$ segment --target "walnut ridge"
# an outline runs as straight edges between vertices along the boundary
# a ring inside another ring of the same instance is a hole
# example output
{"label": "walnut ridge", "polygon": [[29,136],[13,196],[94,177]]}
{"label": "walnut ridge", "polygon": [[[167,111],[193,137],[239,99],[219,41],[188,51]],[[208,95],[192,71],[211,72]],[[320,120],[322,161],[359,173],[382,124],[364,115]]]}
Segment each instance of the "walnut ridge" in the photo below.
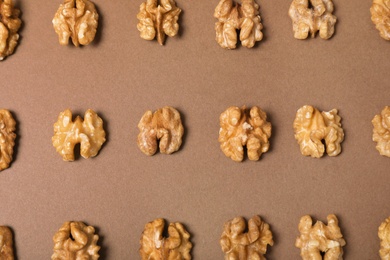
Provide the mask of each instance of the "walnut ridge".
{"label": "walnut ridge", "polygon": [[1,108],[0,113],[0,170],[3,170],[9,167],[10,162],[11,164],[13,154],[13,150],[15,143],[16,134],[14,132],[16,123],[14,119],[9,111]]}
{"label": "walnut ridge", "polygon": [[380,34],[381,37],[386,40],[390,40],[390,1],[388,0],[373,0],[373,1],[372,5],[370,9],[372,22],[375,24],[377,30],[379,30]]}
{"label": "walnut ridge", "polygon": [[13,236],[11,231],[8,227],[4,226],[0,226],[0,259],[3,260],[12,260],[14,259],[13,246]]}
{"label": "walnut ridge", "polygon": [[20,10],[15,8],[14,7],[12,0],[0,0],[0,60],[2,60],[13,53],[18,41],[19,37],[18,31],[21,25],[21,21],[19,18]]}
{"label": "walnut ridge", "polygon": [[381,224],[378,229],[378,236],[380,239],[380,247],[379,254],[381,259],[384,260],[389,260],[390,258],[390,217],[383,222]]}
{"label": "walnut ridge", "polygon": [[373,141],[377,142],[376,148],[379,152],[381,155],[385,156],[390,157],[390,107],[386,106],[381,112],[381,114],[375,116],[373,120],[372,121],[373,127],[374,125],[373,132],[373,138],[372,136]]}

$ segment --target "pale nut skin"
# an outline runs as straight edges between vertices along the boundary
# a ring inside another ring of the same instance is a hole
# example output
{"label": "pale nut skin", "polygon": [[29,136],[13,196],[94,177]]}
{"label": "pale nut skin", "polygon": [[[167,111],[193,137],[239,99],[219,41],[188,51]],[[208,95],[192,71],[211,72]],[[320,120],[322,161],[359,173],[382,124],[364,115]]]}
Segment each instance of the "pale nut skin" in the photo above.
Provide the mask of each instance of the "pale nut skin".
{"label": "pale nut skin", "polygon": [[21,20],[19,19],[20,11],[19,9],[14,8],[13,1],[11,0],[0,0],[0,61],[13,53],[16,47],[19,37],[18,31],[21,26]]}
{"label": "pale nut skin", "polygon": [[385,220],[385,221],[381,223],[381,224],[378,229],[378,236],[380,239],[380,247],[379,254],[381,259],[384,260],[390,260],[390,217],[386,219]]}
{"label": "pale nut skin", "polygon": [[16,122],[9,111],[1,108],[0,113],[0,171],[8,168],[12,160],[13,156],[15,141],[16,136],[15,131]]}
{"label": "pale nut skin", "polygon": [[379,30],[380,34],[381,37],[386,40],[390,40],[390,0],[373,0],[373,1],[372,5],[370,9],[372,22],[375,24],[377,30]]}
{"label": "pale nut skin", "polygon": [[225,254],[224,260],[264,260],[268,245],[273,246],[274,243],[272,233],[268,224],[261,220],[260,216],[253,216],[248,222],[248,232],[244,232],[246,229],[246,220],[240,216],[226,222],[220,239],[220,243],[222,250]]}
{"label": "pale nut skin", "polygon": [[14,260],[13,243],[13,236],[11,231],[8,227],[4,226],[0,226],[0,259],[3,260]]}
{"label": "pale nut skin", "polygon": [[[322,221],[318,221],[313,225],[312,218],[308,215],[302,217],[298,226],[301,235],[296,239],[295,246],[301,250],[301,256],[303,260],[342,260],[343,251],[342,247],[346,245],[346,243],[344,239],[339,226],[337,217],[332,214],[327,216],[328,223],[326,226]],[[320,254],[323,253],[323,256]]]}
{"label": "pale nut skin", "polygon": [[380,114],[375,116],[372,121],[373,127],[373,136],[372,138],[374,142],[377,142],[376,148],[379,152],[381,155],[385,156],[390,157],[390,108],[389,106],[385,106],[383,110],[382,110]]}
{"label": "pale nut skin", "polygon": [[190,241],[190,234],[187,232],[182,224],[177,222],[175,223],[170,223],[168,227],[168,237],[166,238],[163,237],[165,222],[164,220],[160,218],[146,224],[140,240],[140,245],[139,253],[142,260],[190,260],[191,256],[190,252],[192,247],[192,243]]}

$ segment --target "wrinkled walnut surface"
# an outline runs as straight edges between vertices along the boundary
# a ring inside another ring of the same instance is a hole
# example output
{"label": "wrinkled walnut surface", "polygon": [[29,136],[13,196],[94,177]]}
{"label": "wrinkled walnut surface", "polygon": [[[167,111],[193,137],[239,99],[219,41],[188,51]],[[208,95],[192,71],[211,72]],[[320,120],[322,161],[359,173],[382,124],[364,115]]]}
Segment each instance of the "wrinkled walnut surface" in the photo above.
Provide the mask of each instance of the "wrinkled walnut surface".
{"label": "wrinkled walnut surface", "polygon": [[89,109],[86,112],[84,116],[84,122],[78,115],[72,123],[72,112],[68,109],[59,114],[58,120],[54,125],[54,135],[52,138],[52,142],[57,151],[62,157],[64,161],[74,161],[74,148],[76,144],[80,143],[80,153],[82,157],[87,158],[93,157],[97,155],[102,145],[105,141],[105,132],[103,128],[103,121],[93,110]]}
{"label": "wrinkled walnut surface", "polygon": [[[318,221],[313,225],[311,217],[307,215],[302,217],[298,226],[300,232],[300,236],[296,239],[295,246],[301,249],[301,256],[303,260],[319,260],[323,259],[328,260],[342,260],[343,251],[342,247],[346,245],[345,241],[342,237],[341,231],[338,225],[338,218],[332,214],[327,216],[328,223],[326,226],[322,221]],[[322,257],[321,252],[324,253]]]}
{"label": "wrinkled walnut surface", "polygon": [[180,148],[184,131],[179,112],[174,108],[167,106],[154,112],[150,111],[145,112],[138,125],[140,132],[138,136],[137,143],[141,151],[147,155],[152,155],[156,153],[158,144],[157,140],[159,140],[159,144],[160,152],[166,154],[170,154],[176,151]]}
{"label": "wrinkled walnut surface", "polygon": [[16,135],[14,132],[16,123],[11,114],[8,110],[3,109],[1,110],[0,111],[0,170],[3,170],[9,167],[9,165],[12,160],[13,153],[13,149],[15,142]]}
{"label": "wrinkled walnut surface", "polygon": [[384,260],[390,260],[390,217],[380,224],[378,231],[378,236],[380,239],[380,247],[379,254],[381,259]]}
{"label": "wrinkled walnut surface", "polygon": [[371,19],[374,24],[379,31],[382,38],[386,40],[390,40],[390,0],[373,0],[372,7],[370,8],[371,14]]}
{"label": "wrinkled walnut surface", "polygon": [[97,244],[99,237],[95,232],[95,228],[91,226],[87,226],[82,222],[65,222],[53,238],[54,245],[53,254],[51,258],[53,260],[96,260],[100,258],[98,252],[100,248]]}
{"label": "wrinkled walnut surface", "polygon": [[344,133],[340,122],[342,117],[338,116],[338,112],[335,108],[328,112],[320,112],[314,107],[306,105],[301,108],[297,111],[293,126],[295,133],[295,138],[300,146],[301,153],[306,156],[318,158],[322,157],[325,151],[325,147],[321,140],[325,140],[326,147],[326,151],[329,156],[337,156],[341,151],[341,143],[344,139]]}
{"label": "wrinkled walnut surface", "polygon": [[11,231],[8,227],[2,226],[0,226],[0,259],[3,260],[12,260],[14,259],[13,246],[13,236]]}
{"label": "wrinkled walnut surface", "polygon": [[372,121],[373,127],[374,125],[373,134],[373,141],[377,142],[376,148],[379,152],[380,154],[385,156],[390,157],[390,107],[386,106],[381,112],[381,114],[375,116],[373,120]]}
{"label": "wrinkled walnut surface", "polygon": [[293,24],[294,37],[297,39],[306,39],[310,33],[312,39],[319,30],[319,34],[322,39],[329,39],[334,33],[334,28],[337,21],[337,18],[332,14],[334,10],[334,6],[332,0],[293,0],[289,10],[289,15],[292,20]]}
{"label": "wrinkled walnut surface", "polygon": [[259,5],[253,0],[241,0],[241,4],[234,4],[232,0],[220,0],[220,1],[215,10],[214,15],[218,20],[215,25],[216,35],[216,40],[221,47],[227,49],[235,49],[237,42],[237,34],[236,30],[240,30],[240,40],[242,45],[249,48],[253,47],[256,41],[261,41],[263,37],[261,30],[263,27],[259,13]]}
{"label": "wrinkled walnut surface", "polygon": [[140,7],[140,11],[137,15],[139,22],[137,25],[137,28],[140,32],[140,37],[146,40],[153,40],[157,36],[157,40],[160,45],[163,45],[165,40],[165,35],[172,37],[178,33],[179,27],[178,21],[181,9],[177,7],[174,0],[160,0],[160,4],[158,4],[158,0],[147,0],[146,2],[142,3]]}
{"label": "wrinkled walnut surface", "polygon": [[11,55],[13,53],[18,41],[19,37],[18,31],[21,25],[21,20],[18,18],[20,14],[20,10],[14,8],[12,0],[0,0],[0,60],[3,60],[7,56]]}
{"label": "wrinkled walnut surface", "polygon": [[268,223],[263,222],[259,216],[253,216],[248,222],[248,232],[245,232],[246,228],[246,223],[245,219],[241,217],[237,217],[225,223],[223,232],[221,236],[220,243],[222,250],[225,254],[225,260],[231,260],[235,259],[244,260],[252,260],[254,259],[263,260],[267,259],[264,256],[267,250],[267,245],[273,246],[273,239]]}
{"label": "wrinkled walnut surface", "polygon": [[98,14],[93,3],[88,0],[65,0],[63,4],[61,4],[52,21],[55,30],[59,37],[59,43],[62,45],[67,45],[70,37],[75,46],[83,45],[87,45],[92,42],[95,36],[98,24]]}
{"label": "wrinkled walnut surface", "polygon": [[163,237],[165,223],[163,219],[157,219],[153,221],[146,224],[140,240],[141,248],[140,246],[139,252],[142,260],[147,260],[151,259],[156,260],[187,260],[191,259],[190,253],[192,246],[191,242],[189,241],[190,235],[185,229],[181,223],[170,223],[168,229],[168,237],[166,238]]}
{"label": "wrinkled walnut surface", "polygon": [[262,154],[268,151],[270,145],[269,143],[269,139],[271,135],[271,123],[267,122],[267,114],[258,107],[254,106],[250,110],[243,106],[242,108],[236,107],[230,107],[220,115],[220,123],[219,140],[221,149],[227,157],[239,162],[243,160],[244,154],[244,150],[243,146],[246,146],[249,160],[258,160]]}

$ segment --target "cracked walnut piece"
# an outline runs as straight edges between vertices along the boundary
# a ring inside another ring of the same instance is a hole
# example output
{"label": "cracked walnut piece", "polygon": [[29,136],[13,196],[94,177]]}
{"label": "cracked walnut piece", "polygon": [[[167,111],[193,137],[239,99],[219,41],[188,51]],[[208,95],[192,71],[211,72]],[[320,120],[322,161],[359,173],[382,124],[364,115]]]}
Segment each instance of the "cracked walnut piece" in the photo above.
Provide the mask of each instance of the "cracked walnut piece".
{"label": "cracked walnut piece", "polygon": [[338,218],[332,214],[327,216],[328,223],[326,226],[322,221],[317,221],[313,227],[312,218],[308,215],[302,217],[298,226],[301,235],[296,239],[295,246],[301,249],[301,253],[300,254],[303,260],[319,260],[323,259],[330,260],[342,260],[343,251],[342,247],[346,245],[346,243],[342,236],[341,231],[338,225]]}
{"label": "cracked walnut piece", "polygon": [[386,40],[390,40],[390,0],[373,0],[372,6],[370,9],[371,15],[371,19],[374,24],[379,31],[382,38]]}
{"label": "cracked walnut piece", "polygon": [[9,167],[9,165],[12,160],[13,152],[13,148],[15,144],[15,141],[16,135],[14,132],[16,123],[11,114],[8,110],[2,109],[0,111],[0,171],[5,169]]}
{"label": "cracked walnut piece", "polygon": [[379,152],[380,154],[385,156],[390,157],[390,107],[386,106],[381,112],[381,114],[375,116],[373,120],[372,121],[373,127],[374,125],[373,134],[373,141],[377,142],[376,148]]}
{"label": "cracked walnut piece", "polygon": [[248,232],[245,232],[246,228],[246,223],[245,219],[241,217],[237,217],[229,221],[224,224],[224,230],[221,236],[220,243],[222,250],[225,254],[225,259],[228,260],[232,259],[249,260],[255,259],[262,260],[266,259],[264,256],[267,250],[267,245],[273,246],[273,237],[268,224],[261,220],[260,216],[253,216],[248,222]]}
{"label": "cracked walnut piece", "polygon": [[378,231],[378,236],[380,239],[380,247],[379,254],[381,259],[384,260],[389,260],[390,258],[390,217],[380,224]]}
{"label": "cracked walnut piece", "polygon": [[13,246],[13,238],[11,230],[8,227],[4,226],[0,226],[0,259],[3,260],[12,260],[14,259]]}
{"label": "cracked walnut piece", "polygon": [[269,141],[271,134],[271,130],[272,128],[271,123],[268,122],[266,113],[256,106],[252,107],[249,111],[244,105],[242,108],[236,107],[230,107],[221,114],[220,119],[220,128],[218,141],[220,142],[220,146],[225,155],[235,161],[239,162],[243,160],[244,154],[244,146],[246,145],[248,157],[251,160],[257,161],[263,153],[267,152],[270,146]]}
{"label": "cracked walnut piece", "polygon": [[96,260],[100,258],[98,252],[100,248],[97,244],[99,237],[95,232],[95,228],[91,226],[87,226],[82,222],[65,222],[53,238],[54,245],[53,254],[51,258],[53,260]]}
{"label": "cracked walnut piece", "polygon": [[98,153],[102,145],[105,141],[105,132],[103,128],[103,121],[93,110],[89,109],[85,112],[84,121],[78,116],[72,123],[72,112],[68,109],[60,113],[58,120],[54,125],[54,135],[52,138],[52,142],[57,151],[62,157],[64,161],[74,161],[74,148],[76,144],[80,143],[80,155],[85,158],[95,157]]}
{"label": "cracked walnut piece", "polygon": [[153,113],[152,111],[146,111],[142,117],[138,125],[140,132],[137,141],[138,146],[143,153],[147,155],[153,155],[156,153],[158,144],[157,140],[159,140],[159,144],[160,152],[166,154],[170,154],[178,150],[182,143],[182,138],[184,131],[179,112],[173,107],[166,106],[166,107],[159,109]]}
{"label": "cracked walnut piece", "polygon": [[241,4],[234,5],[233,0],[220,0],[220,1],[215,10],[214,15],[218,20],[215,25],[216,35],[216,40],[221,47],[227,49],[235,49],[237,42],[237,34],[236,30],[240,30],[240,40],[242,45],[248,48],[252,48],[256,41],[261,41],[263,37],[261,30],[263,27],[259,13],[259,5],[253,0],[241,0]]}
{"label": "cracked walnut piece", "polygon": [[189,242],[190,235],[185,229],[181,223],[170,223],[168,227],[168,233],[169,237],[165,238],[163,237],[164,229],[165,224],[163,219],[157,219],[153,221],[146,224],[140,240],[141,248],[140,246],[139,252],[142,260],[146,260],[150,259],[157,260],[190,260],[191,258],[190,252],[192,247],[190,240]]}
{"label": "cracked walnut piece", "polygon": [[334,28],[337,21],[337,18],[332,14],[334,10],[334,6],[332,0],[293,0],[289,10],[289,15],[293,22],[293,26],[294,36],[297,39],[306,39],[310,32],[311,38],[314,38],[318,30],[319,34],[322,39],[329,39],[334,33]]}
{"label": "cracked walnut piece", "polygon": [[325,147],[321,140],[325,139],[326,151],[329,156],[337,156],[341,151],[341,143],[344,139],[344,132],[340,125],[341,117],[337,114],[338,112],[335,108],[328,112],[320,112],[315,108],[311,106],[305,105],[297,111],[293,126],[295,133],[295,138],[300,146],[301,153],[306,156],[318,158],[322,157],[325,151]]}
{"label": "cracked walnut piece", "polygon": [[17,32],[21,26],[21,20],[18,18],[20,14],[20,10],[15,8],[14,7],[12,0],[0,0],[0,60],[3,60],[7,56],[11,55],[13,53],[16,46],[19,38],[19,34]]}
{"label": "cracked walnut piece", "polygon": [[160,0],[160,4],[158,4],[158,0],[147,0],[146,2],[142,3],[140,7],[140,11],[137,15],[139,22],[137,25],[137,28],[140,32],[140,37],[146,40],[152,40],[157,36],[157,40],[160,45],[163,45],[165,40],[165,35],[172,37],[178,33],[179,27],[178,21],[181,9],[177,7],[174,0]]}
{"label": "cracked walnut piece", "polygon": [[59,37],[59,43],[62,45],[67,45],[70,37],[72,41],[75,46],[83,45],[87,45],[92,42],[95,36],[98,24],[98,14],[94,5],[91,1],[87,0],[65,0],[63,4],[61,4],[52,21],[55,30]]}

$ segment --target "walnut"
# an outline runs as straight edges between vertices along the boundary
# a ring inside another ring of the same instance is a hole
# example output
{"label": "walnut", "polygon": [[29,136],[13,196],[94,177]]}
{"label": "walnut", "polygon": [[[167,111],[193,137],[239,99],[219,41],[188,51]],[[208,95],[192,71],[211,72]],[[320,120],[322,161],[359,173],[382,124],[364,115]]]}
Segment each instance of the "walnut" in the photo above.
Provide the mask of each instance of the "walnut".
{"label": "walnut", "polygon": [[137,28],[140,32],[140,37],[146,40],[153,40],[157,33],[157,40],[160,45],[164,45],[165,35],[171,37],[175,36],[178,32],[179,28],[179,24],[177,23],[181,9],[177,7],[174,0],[160,0],[161,5],[157,3],[157,0],[147,0],[146,2],[142,3],[140,7],[140,11],[137,15],[139,22],[137,25]]}
{"label": "walnut", "polygon": [[14,7],[12,0],[0,0],[0,60],[3,60],[7,56],[11,55],[13,53],[18,41],[19,37],[18,31],[21,26],[21,20],[18,18],[20,14],[20,10],[15,8]]}
{"label": "walnut", "polygon": [[92,42],[95,36],[98,24],[98,14],[93,3],[88,0],[65,0],[63,4],[61,4],[52,21],[55,30],[59,37],[59,43],[62,45],[67,45],[70,37],[72,38],[72,41],[75,46],[83,45],[87,45]]}
{"label": "walnut", "polygon": [[159,109],[155,112],[149,111],[145,112],[138,125],[140,131],[137,144],[141,151],[147,155],[152,155],[156,153],[158,144],[157,141],[159,138],[159,144],[160,152],[166,154],[170,154],[176,151],[180,148],[184,131],[179,112],[173,107],[166,106],[166,107]]}
{"label": "walnut", "polygon": [[181,223],[170,223],[168,227],[168,238],[163,238],[164,228],[165,223],[163,219],[157,219],[153,221],[146,224],[140,240],[141,248],[140,246],[139,252],[142,260],[146,260],[150,259],[157,260],[187,260],[191,259],[190,253],[192,246],[191,242],[189,241],[190,235],[185,229]]}
{"label": "walnut", "polygon": [[80,143],[80,153],[82,157],[87,158],[96,156],[105,140],[105,132],[103,128],[103,121],[93,110],[89,109],[85,112],[84,121],[78,116],[72,123],[72,112],[68,109],[60,113],[58,120],[54,125],[54,135],[52,138],[52,142],[57,151],[62,157],[64,161],[74,161],[74,148],[77,143]]}
{"label": "walnut", "polygon": [[304,155],[319,158],[323,156],[325,148],[322,142],[324,138],[326,146],[326,151],[329,156],[337,156],[341,151],[341,143],[344,139],[344,133],[340,122],[342,117],[338,116],[338,112],[335,108],[328,112],[320,112],[314,107],[306,105],[301,108],[297,111],[295,121],[294,119],[293,127],[295,131],[295,138],[300,146],[301,153]]}
{"label": "walnut", "polygon": [[4,226],[0,226],[0,259],[3,260],[12,260],[14,259],[13,246],[13,236],[11,231],[8,227]]}
{"label": "walnut", "polygon": [[297,39],[306,39],[310,33],[311,37],[314,38],[318,30],[319,34],[322,39],[329,39],[334,33],[334,29],[337,19],[333,14],[334,6],[332,0],[309,0],[293,0],[289,10],[289,15],[293,22],[293,26],[294,36]]}
{"label": "walnut", "polygon": [[268,151],[270,145],[269,143],[269,139],[271,135],[271,123],[267,122],[267,114],[258,107],[254,106],[249,111],[244,105],[242,108],[236,107],[230,107],[221,114],[220,119],[220,128],[218,141],[220,142],[220,146],[225,155],[235,161],[239,162],[243,160],[244,152],[243,146],[246,145],[248,157],[251,160],[258,160],[262,154]]}
{"label": "walnut", "polygon": [[380,239],[380,247],[379,254],[382,260],[389,260],[390,258],[390,217],[380,224],[378,231],[378,236]]}
{"label": "walnut", "polygon": [[390,1],[388,0],[373,0],[373,3],[371,9],[370,7],[371,15],[371,19],[375,25],[380,34],[381,37],[386,40],[390,40]]}
{"label": "walnut", "polygon": [[3,170],[9,167],[9,165],[12,160],[13,153],[13,149],[15,142],[16,135],[14,132],[16,123],[11,114],[8,110],[2,109],[0,111],[0,170]]}
{"label": "walnut", "polygon": [[99,237],[95,232],[95,228],[91,226],[87,226],[82,222],[65,222],[53,238],[54,245],[53,254],[51,258],[53,260],[96,260],[100,258],[98,252],[100,248],[97,244]]}
{"label": "walnut", "polygon": [[241,0],[241,4],[233,4],[233,0],[220,0],[220,1],[215,10],[214,15],[218,20],[215,25],[216,35],[216,40],[221,47],[227,49],[235,49],[237,41],[237,34],[236,30],[240,30],[240,40],[242,45],[248,48],[252,48],[256,41],[261,41],[263,37],[261,30],[263,27],[259,13],[259,5],[253,0]]}
{"label": "walnut", "polygon": [[373,134],[373,141],[377,142],[376,148],[379,152],[380,154],[385,156],[390,157],[390,107],[387,106],[382,110],[380,115],[376,115],[372,121],[373,127],[374,125]]}
{"label": "walnut", "polygon": [[342,247],[346,245],[346,243],[342,236],[341,231],[338,225],[338,218],[332,214],[327,216],[328,224],[329,225],[325,225],[322,221],[317,221],[313,227],[311,217],[307,215],[302,217],[298,226],[300,232],[300,236],[296,238],[295,246],[301,249],[301,256],[303,260],[323,259],[330,260],[338,260],[342,259],[343,251]]}

